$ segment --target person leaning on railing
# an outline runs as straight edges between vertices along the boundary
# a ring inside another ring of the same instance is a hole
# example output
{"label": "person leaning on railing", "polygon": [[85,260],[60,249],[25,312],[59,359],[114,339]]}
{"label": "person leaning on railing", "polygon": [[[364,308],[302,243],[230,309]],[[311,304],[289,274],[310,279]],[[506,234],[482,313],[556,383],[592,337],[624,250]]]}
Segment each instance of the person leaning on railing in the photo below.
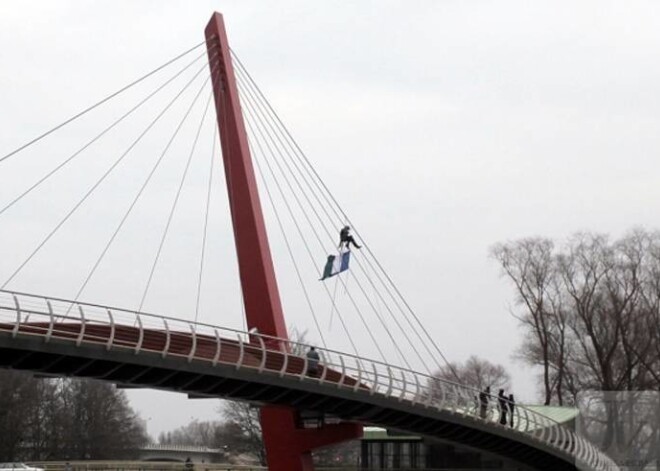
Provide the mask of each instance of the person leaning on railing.
{"label": "person leaning on railing", "polygon": [[308,376],[315,376],[318,374],[320,357],[318,353],[315,349],[312,345],[306,355],[307,361],[307,372],[306,372]]}

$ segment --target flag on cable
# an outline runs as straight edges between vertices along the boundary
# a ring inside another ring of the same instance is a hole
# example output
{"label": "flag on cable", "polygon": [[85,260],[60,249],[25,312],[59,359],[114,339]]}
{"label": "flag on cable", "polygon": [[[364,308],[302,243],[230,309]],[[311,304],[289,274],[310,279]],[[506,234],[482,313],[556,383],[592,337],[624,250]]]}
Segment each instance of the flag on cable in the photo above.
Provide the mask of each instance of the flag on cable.
{"label": "flag on cable", "polygon": [[350,250],[341,251],[338,255],[329,255],[326,262],[321,280],[324,280],[328,278],[338,274],[344,271],[348,270],[349,266],[350,256]]}

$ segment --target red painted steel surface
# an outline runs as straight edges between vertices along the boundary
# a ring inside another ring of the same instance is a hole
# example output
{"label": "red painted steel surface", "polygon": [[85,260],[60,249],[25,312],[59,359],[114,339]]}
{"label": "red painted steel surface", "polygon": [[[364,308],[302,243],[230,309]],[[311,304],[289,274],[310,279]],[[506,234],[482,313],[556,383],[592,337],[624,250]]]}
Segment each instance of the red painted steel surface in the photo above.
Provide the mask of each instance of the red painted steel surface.
{"label": "red painted steel surface", "polygon": [[[170,341],[167,345],[167,332],[162,329],[145,328],[141,345],[140,342],[140,328],[126,325],[116,325],[111,348],[120,348],[135,349],[140,344],[141,351],[184,357],[192,355],[195,359],[213,361],[216,355],[218,345],[216,337],[198,334],[195,337],[195,348],[192,352],[193,338],[191,332],[169,331]],[[262,364],[264,352],[259,346],[244,343],[244,356],[240,359],[240,346],[238,341],[233,339],[220,338],[221,345],[220,354],[216,360],[220,363],[238,365],[242,367],[259,368]],[[107,325],[94,325],[86,324],[80,341],[87,343],[93,343],[105,346],[112,335],[111,327]],[[79,338],[83,325],[79,323],[69,322],[58,322],[52,333],[52,338],[68,340],[75,342]],[[343,385],[350,387],[356,385],[356,379],[347,376],[342,379],[341,373],[329,368],[325,371],[325,366],[321,364],[315,377],[319,377],[325,373],[324,381],[338,384],[341,380]],[[267,350],[263,369],[272,372],[281,372],[284,366],[285,355],[277,351]],[[22,324],[16,333],[33,335],[46,336],[49,329],[49,322]],[[303,375],[305,362],[303,357],[294,355],[289,355],[284,373],[291,375]],[[0,324],[0,331],[13,331],[14,324]],[[368,386],[361,384],[360,389],[368,390]]]}
{"label": "red painted steel surface", "polygon": [[[221,14],[215,12],[205,29],[214,94],[226,178],[247,321],[249,328],[257,328],[260,333],[279,338],[288,338],[261,206],[235,79],[223,18]],[[311,451],[315,444],[320,446],[360,437],[363,433],[359,424],[346,424],[332,425],[312,431],[299,429],[298,413],[294,409],[266,406],[261,409],[261,422],[268,463],[270,471],[313,471]]]}
{"label": "red painted steel surface", "polygon": [[214,96],[232,219],[248,328],[257,328],[259,332],[265,335],[286,339],[288,338],[261,206],[241,109],[237,87],[222,15],[215,12],[205,30],[214,91]]}

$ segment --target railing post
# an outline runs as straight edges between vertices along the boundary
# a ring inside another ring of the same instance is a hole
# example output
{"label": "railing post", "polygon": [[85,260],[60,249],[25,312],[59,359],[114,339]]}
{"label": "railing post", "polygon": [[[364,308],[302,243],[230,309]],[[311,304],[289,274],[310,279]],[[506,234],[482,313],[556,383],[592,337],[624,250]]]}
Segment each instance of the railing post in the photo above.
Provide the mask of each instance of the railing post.
{"label": "railing post", "polygon": [[212,364],[214,366],[216,366],[220,358],[221,352],[221,339],[220,337],[217,329],[214,329],[215,336],[216,340],[216,350]]}
{"label": "railing post", "polygon": [[82,306],[79,303],[78,305],[81,321],[81,328],[78,337],[76,341],[76,346],[80,346],[84,338],[84,336],[86,328],[86,321],[84,313]]}
{"label": "railing post", "polygon": [[536,413],[532,411],[530,411],[534,427],[532,431],[533,436],[536,437],[540,429],[539,425],[536,419]]}
{"label": "railing post", "polygon": [[415,395],[412,401],[413,406],[414,405],[416,404],[421,392],[421,388],[418,375],[414,374],[416,390]]}
{"label": "railing post", "polygon": [[451,387],[454,397],[454,402],[452,406],[452,411],[453,413],[457,413],[460,399],[459,398],[459,394],[458,389],[456,385],[452,384]]}
{"label": "railing post", "polygon": [[363,368],[361,363],[358,359],[356,362],[358,370],[358,377],[356,382],[354,386],[353,387],[353,391],[356,392],[359,388],[362,381],[362,372],[363,374],[362,368]]}
{"label": "railing post", "polygon": [[401,370],[402,382],[402,390],[400,395],[399,396],[398,401],[401,402],[404,398],[407,391],[407,382],[404,370]]}
{"label": "railing post", "polygon": [[259,341],[261,350],[262,352],[262,358],[258,370],[259,373],[263,372],[264,369],[266,364],[267,354],[266,346],[264,341],[261,335],[258,335],[257,337]]}
{"label": "railing post", "polygon": [[195,326],[191,323],[189,323],[189,325],[191,332],[192,337],[191,340],[191,348],[189,354],[187,358],[188,363],[191,363],[196,351],[197,341],[196,330]]}
{"label": "railing post", "polygon": [[574,453],[573,453],[576,460],[576,461],[580,459],[581,459],[582,450],[582,446],[580,437],[576,435],[575,434],[574,441]]}
{"label": "railing post", "polygon": [[166,339],[164,347],[161,354],[162,358],[166,358],[167,354],[169,353],[169,349],[171,342],[171,334],[169,328],[169,326],[167,320],[163,318],[162,320],[164,324],[166,336]]}
{"label": "railing post", "polygon": [[[426,387],[428,388],[427,396],[425,401],[425,405],[427,408],[431,407],[431,404],[434,399],[434,397],[436,389],[436,379],[432,377],[431,378],[431,385]],[[440,389],[441,395],[442,393],[442,389]],[[427,383],[428,385],[428,380]]]}
{"label": "railing post", "polygon": [[547,428],[545,422],[545,418],[543,415],[539,414],[539,419],[542,425],[541,428],[541,434],[539,438],[542,442],[547,442],[547,437],[546,439],[547,432]]}
{"label": "railing post", "polygon": [[303,357],[303,367],[301,372],[299,376],[299,380],[302,381],[307,373],[309,365],[309,360],[306,355],[304,356]]}
{"label": "railing post", "polygon": [[244,342],[240,334],[236,334],[239,342],[239,356],[236,367],[236,371],[237,370],[241,368],[244,357]]}
{"label": "railing post", "polygon": [[138,341],[134,350],[134,353],[137,355],[141,350],[143,344],[144,334],[144,330],[143,325],[140,314],[136,311],[136,320],[139,326]]}
{"label": "railing post", "polygon": [[337,383],[337,387],[340,388],[342,387],[346,376],[345,365],[345,363],[342,355],[340,353],[339,358],[340,362],[342,371],[341,370],[341,374],[340,381]]}
{"label": "railing post", "polygon": [[330,363],[327,356],[325,351],[321,350],[321,359],[323,363],[322,363],[321,367],[323,371],[319,380],[319,384],[324,384],[327,375],[328,369],[329,369],[327,365],[331,364]]}
{"label": "railing post", "polygon": [[529,414],[526,408],[524,409],[523,409],[525,416],[525,428],[524,432],[526,433],[529,429],[530,424],[529,415]]}
{"label": "railing post", "polygon": [[442,394],[441,395],[441,400],[439,408],[442,409],[446,406],[445,405],[448,401],[447,393],[447,389],[443,386],[441,389]]}
{"label": "railing post", "polygon": [[16,295],[13,295],[16,311],[16,323],[12,331],[12,338],[14,338],[18,335],[19,328],[21,321],[21,310],[20,305],[18,299]]}
{"label": "railing post", "polygon": [[282,353],[284,356],[283,364],[279,374],[280,377],[284,377],[287,371],[289,359],[289,355],[287,348],[283,349]]}
{"label": "railing post", "polygon": [[45,343],[48,343],[50,340],[53,332],[54,326],[54,314],[52,306],[50,300],[46,300],[47,306],[49,313],[49,324],[45,339]]}
{"label": "railing post", "polygon": [[106,344],[106,350],[108,351],[111,349],[114,342],[115,333],[116,329],[113,315],[110,309],[107,309],[107,313],[110,321],[110,335]]}
{"label": "railing post", "polygon": [[393,388],[393,376],[392,371],[390,365],[387,366],[389,381],[388,388],[386,394],[389,398],[391,396]]}
{"label": "railing post", "polygon": [[376,365],[375,363],[372,363],[372,368],[374,375],[374,387],[371,388],[370,395],[374,395],[379,386],[379,376]]}

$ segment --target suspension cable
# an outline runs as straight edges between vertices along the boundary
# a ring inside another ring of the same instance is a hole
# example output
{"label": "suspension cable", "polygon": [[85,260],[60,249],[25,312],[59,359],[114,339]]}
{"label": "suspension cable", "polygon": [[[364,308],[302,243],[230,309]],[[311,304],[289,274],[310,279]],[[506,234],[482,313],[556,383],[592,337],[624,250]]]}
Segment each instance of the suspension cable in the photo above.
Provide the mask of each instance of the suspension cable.
{"label": "suspension cable", "polygon": [[201,250],[197,288],[195,310],[195,323],[198,319],[200,302],[202,281],[207,237],[208,224],[210,203],[213,178],[213,173],[215,158],[215,153],[217,137],[217,128],[215,125],[214,128],[211,155],[209,167],[209,174],[205,208],[205,212]]}
{"label": "suspension cable", "polygon": [[[281,120],[243,65],[240,60],[232,50],[232,55],[240,70],[246,75],[249,81],[256,90],[262,101],[270,112],[286,137],[296,152],[295,154],[301,161],[312,178],[315,185],[321,190],[320,193],[326,198],[331,198],[333,211],[337,207],[341,213],[340,220],[343,215],[343,220],[351,222],[346,214],[333,196],[304,153]],[[420,320],[405,299],[368,246],[367,250],[370,255],[375,261],[378,267],[394,290],[397,296],[402,300],[407,310],[413,317],[437,352],[449,367],[454,370],[427,330],[423,328]],[[378,278],[401,311],[426,349],[428,350],[428,346],[415,327],[408,318],[405,310],[401,308],[393,294],[385,283],[380,277],[377,270],[375,272]],[[354,227],[356,234],[360,234]],[[368,258],[366,262],[370,265]],[[431,354],[432,359],[435,356]]]}
{"label": "suspension cable", "polygon": [[[197,144],[201,130],[207,115],[212,95],[211,91],[207,100],[202,117],[199,124],[180,182],[173,202],[169,213],[166,225],[163,232],[155,258],[139,305],[138,312],[141,312],[151,284],[170,226],[184,185]],[[192,109],[192,104],[176,131],[178,131]],[[195,98],[193,106],[202,90],[202,88]],[[205,87],[207,82],[203,83]]]}
{"label": "suspension cable", "polygon": [[[179,123],[165,147],[141,186],[138,192],[132,201],[100,255],[78,291],[73,301],[77,301],[85,288],[91,279],[113,243],[119,233],[141,197],[164,158],[184,123],[187,119],[191,111],[207,83],[209,79],[208,76],[197,93],[184,116]],[[140,312],[142,306],[136,311]]]}
{"label": "suspension cable", "polygon": [[197,57],[174,75],[127,112],[120,117],[71,155],[65,160],[45,175],[6,205],[0,211],[1,215],[19,201],[64,167],[103,136],[120,123],[139,108],[193,65],[207,53],[197,56]]}
{"label": "suspension cable", "polygon": [[[314,308],[303,280],[300,270],[293,254],[292,247],[287,236],[280,216],[276,206],[264,173],[256,152],[255,153],[255,162],[269,200],[285,242],[286,247],[293,265],[299,282],[303,291],[306,300],[322,343],[323,347],[327,349],[327,344],[325,340],[325,337],[321,328]],[[253,140],[251,136],[248,136],[248,140],[251,148],[255,148],[252,144]],[[256,145],[261,150],[260,144]]]}
{"label": "suspension cable", "polygon": [[149,72],[109,95],[78,113],[19,147],[0,158],[0,162],[4,161],[39,141],[49,135],[81,117],[101,105],[141,82],[164,68],[180,59],[206,43],[206,41],[204,41],[190,48]]}
{"label": "suspension cable", "polygon": [[[246,99],[246,109],[250,117],[258,123],[258,131],[264,140],[272,155],[275,156],[273,149],[268,142],[268,138],[272,142],[274,147],[280,155],[280,159],[284,159],[281,151],[268,130],[254,110],[251,97],[249,92],[245,91]],[[361,285],[358,280],[358,284],[366,299],[391,341],[401,361],[409,367],[409,363],[389,329]],[[274,161],[288,186],[304,216],[312,230],[315,234],[322,248],[323,244],[313,224],[304,208],[279,160],[274,158]],[[376,341],[371,329],[354,299],[348,290],[344,280],[339,277],[338,279],[342,284],[348,293],[349,297],[369,334],[378,350],[382,352],[379,343]],[[311,204],[310,199],[302,192],[315,215],[325,229],[327,235],[331,238],[333,238],[316,210]],[[239,84],[243,88],[242,80],[239,79]],[[274,172],[272,177],[276,179]]]}
{"label": "suspension cable", "polygon": [[[239,74],[239,83],[245,91],[246,99],[246,107],[251,116],[260,123],[260,132],[267,134],[281,159],[274,159],[277,166],[284,179],[311,227],[314,228],[314,224],[309,219],[302,204],[296,195],[295,191],[289,180],[288,175],[280,164],[280,160],[284,163],[311,209],[325,231],[328,238],[332,239],[333,235],[326,225],[323,219],[319,214],[286,160],[284,155],[268,128],[263,124],[267,118],[261,113],[259,113],[258,106],[254,104],[254,96],[246,89],[242,79]],[[394,348],[400,359],[406,366],[410,367],[409,362],[391,332],[387,324],[373,304],[371,298],[366,292],[358,278],[356,278],[358,287],[391,341]],[[348,291],[344,280],[340,280],[345,289]],[[418,354],[422,362],[424,363],[423,358]],[[414,350],[416,350],[415,346],[411,343]],[[275,155],[271,148],[271,154]],[[365,325],[368,331],[371,330]],[[397,325],[398,321],[394,318]]]}
{"label": "suspension cable", "polygon": [[85,194],[54,228],[49,233],[3,284],[0,289],[5,289],[6,287],[30,261],[52,237],[68,220],[77,210],[113,171],[119,164],[142,139],[188,88],[207,66],[206,63],[184,86],[178,93],[154,119],[147,127],[106,171],[89,189]]}
{"label": "suspension cable", "polygon": [[[274,172],[268,159],[264,159],[269,170],[274,180],[282,198],[301,238],[309,256],[313,264],[315,259],[315,258],[310,249],[294,216],[293,211],[283,191],[281,186],[274,175]],[[373,334],[368,328],[368,326],[358,306],[355,304],[356,309],[376,347],[383,360],[384,358],[384,354]],[[251,121],[247,120],[246,122],[262,154],[266,155],[257,134],[252,127]],[[318,241],[323,245],[314,228],[312,227]],[[249,107],[245,107],[249,117],[251,114]],[[325,283],[324,286],[329,297],[331,296]],[[345,327],[346,334],[350,337],[350,331]],[[267,141],[265,146],[269,147]],[[354,344],[351,338],[351,343]]]}

